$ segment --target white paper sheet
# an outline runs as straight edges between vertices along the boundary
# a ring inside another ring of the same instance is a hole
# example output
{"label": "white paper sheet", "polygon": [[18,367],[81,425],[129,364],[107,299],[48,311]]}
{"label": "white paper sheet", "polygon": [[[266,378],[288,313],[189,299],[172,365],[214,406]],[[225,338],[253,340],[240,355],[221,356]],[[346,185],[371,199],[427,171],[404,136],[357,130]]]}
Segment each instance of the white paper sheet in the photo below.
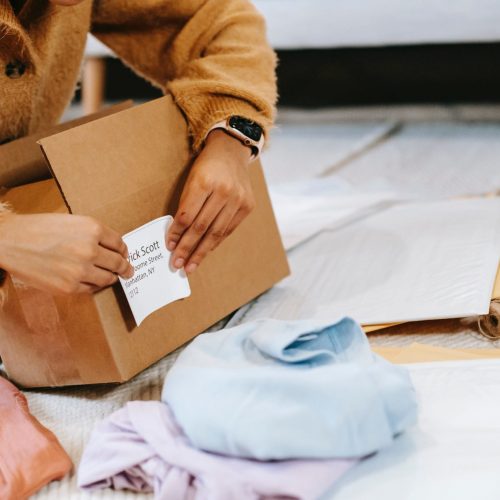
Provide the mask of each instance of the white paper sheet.
{"label": "white paper sheet", "polygon": [[387,207],[396,198],[394,194],[389,192],[356,192],[346,183],[337,178],[329,177],[320,179],[311,179],[304,181],[274,185],[270,186],[270,195],[278,225],[285,249],[289,250],[325,229],[335,229],[367,215]]}
{"label": "white paper sheet", "polygon": [[500,123],[476,123],[453,122],[449,123],[408,123],[391,139],[380,144],[368,154],[359,157],[336,171],[341,178],[361,189],[376,186],[423,199],[435,198],[446,198],[500,192],[500,169],[499,165],[500,149]]}
{"label": "white paper sheet", "polygon": [[487,313],[500,255],[500,199],[492,199],[475,199],[406,204],[388,209],[332,232],[324,232],[288,253],[292,275],[255,301],[238,321],[247,321],[265,317],[281,319],[329,318],[348,314],[363,324],[373,324],[442,318],[461,317]]}
{"label": "white paper sheet", "polygon": [[272,184],[288,181],[308,180],[321,175],[333,167],[346,163],[350,159],[356,157],[389,135],[397,127],[396,123],[383,121],[377,122],[372,121],[354,122],[337,122],[331,118],[325,122],[318,113],[314,119],[308,114],[305,125],[303,120],[295,124],[293,116],[278,116],[278,120],[284,119],[271,133],[270,148],[263,150],[262,159],[267,181]]}
{"label": "white paper sheet", "polygon": [[173,220],[171,216],[166,216],[154,220],[127,234],[123,238],[128,247],[130,263],[134,266],[135,272],[134,276],[128,280],[120,280],[130,306],[137,325],[139,326],[145,318],[153,312],[172,302],[189,296],[191,292],[188,280],[183,270],[176,270],[170,266],[171,253],[165,246],[165,234]]}
{"label": "white paper sheet", "polygon": [[362,462],[338,483],[331,491],[324,495],[323,500],[363,500],[371,498],[389,500],[498,500],[500,496],[500,485],[498,473],[500,466],[500,360],[481,360],[418,364],[408,365],[419,403],[419,422],[416,428],[398,438],[394,446]]}

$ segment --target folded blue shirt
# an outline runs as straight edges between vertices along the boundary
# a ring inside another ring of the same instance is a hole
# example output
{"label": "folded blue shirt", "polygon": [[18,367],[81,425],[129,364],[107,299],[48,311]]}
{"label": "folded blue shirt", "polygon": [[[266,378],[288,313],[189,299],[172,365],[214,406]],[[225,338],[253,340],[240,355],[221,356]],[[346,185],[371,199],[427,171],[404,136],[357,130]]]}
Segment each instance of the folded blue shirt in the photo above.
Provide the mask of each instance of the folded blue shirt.
{"label": "folded blue shirt", "polygon": [[357,323],[348,317],[337,322],[261,320],[197,337],[182,353],[166,377],[162,398],[171,408],[176,418],[194,446],[208,451],[242,457],[264,460],[298,458],[340,458],[365,456],[390,445],[396,435],[415,423],[417,410],[415,393],[406,369],[391,364],[372,352],[365,334]]}

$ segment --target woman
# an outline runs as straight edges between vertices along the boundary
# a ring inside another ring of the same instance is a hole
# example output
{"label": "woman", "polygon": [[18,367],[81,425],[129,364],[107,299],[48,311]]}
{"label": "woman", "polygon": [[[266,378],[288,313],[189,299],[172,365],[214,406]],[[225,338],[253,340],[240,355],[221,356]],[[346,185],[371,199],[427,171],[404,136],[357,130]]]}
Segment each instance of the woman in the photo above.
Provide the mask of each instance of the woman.
{"label": "woman", "polygon": [[[276,94],[274,53],[267,44],[263,20],[248,0],[0,0],[0,143],[40,130],[58,121],[73,94],[80,68],[87,32],[90,31],[139,74],[172,95],[186,117],[196,159],[189,174],[174,221],[166,238],[168,248],[173,251],[173,266],[194,272],[205,256],[236,228],[251,210],[254,202],[248,175],[248,163],[260,152],[264,137],[272,123]],[[127,259],[127,249],[122,239],[115,231],[88,217],[58,214],[20,215],[0,205],[0,266],[26,283],[53,293],[71,293],[92,292],[115,282],[118,275],[128,279],[134,273]]]}

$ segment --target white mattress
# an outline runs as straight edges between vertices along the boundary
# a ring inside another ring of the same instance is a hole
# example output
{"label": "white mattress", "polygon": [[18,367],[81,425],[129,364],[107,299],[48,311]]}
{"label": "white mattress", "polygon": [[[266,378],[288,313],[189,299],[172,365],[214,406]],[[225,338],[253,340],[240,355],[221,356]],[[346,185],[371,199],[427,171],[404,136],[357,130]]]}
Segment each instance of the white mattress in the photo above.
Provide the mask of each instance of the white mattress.
{"label": "white mattress", "polygon": [[[500,41],[500,0],[455,0],[451,2],[435,0],[254,0],[252,1],[267,20],[269,40],[275,49],[326,48],[401,45],[413,44],[483,42]],[[110,55],[110,51],[91,36],[87,48],[88,55],[101,56]]]}
{"label": "white mattress", "polygon": [[500,2],[496,0],[454,0],[450,2],[438,0],[277,0],[254,0],[254,3],[267,19],[270,42],[277,49],[376,46],[433,43],[477,42],[500,41]]}

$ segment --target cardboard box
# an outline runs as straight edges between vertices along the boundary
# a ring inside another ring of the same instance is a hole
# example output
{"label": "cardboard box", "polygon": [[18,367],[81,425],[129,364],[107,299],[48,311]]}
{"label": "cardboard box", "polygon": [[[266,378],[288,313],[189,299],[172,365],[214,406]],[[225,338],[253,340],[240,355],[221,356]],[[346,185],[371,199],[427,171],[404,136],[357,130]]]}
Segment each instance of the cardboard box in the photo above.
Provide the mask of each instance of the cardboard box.
{"label": "cardboard box", "polygon": [[[189,298],[172,303],[149,316],[140,327],[136,327],[124,294],[119,284],[93,295],[56,296],[28,287],[9,276],[3,286],[5,298],[0,317],[0,353],[9,377],[22,386],[32,387],[124,382],[271,287],[290,272],[277,228],[260,164],[254,163],[250,168],[257,208],[218,249],[210,254],[200,268],[190,279],[192,294]],[[190,163],[186,123],[181,113],[168,96],[140,106],[125,110],[40,140],[41,146],[54,178],[7,190],[3,197],[20,213],[66,212],[93,216],[123,234],[164,214],[174,214]],[[8,147],[14,149],[16,141]]]}

